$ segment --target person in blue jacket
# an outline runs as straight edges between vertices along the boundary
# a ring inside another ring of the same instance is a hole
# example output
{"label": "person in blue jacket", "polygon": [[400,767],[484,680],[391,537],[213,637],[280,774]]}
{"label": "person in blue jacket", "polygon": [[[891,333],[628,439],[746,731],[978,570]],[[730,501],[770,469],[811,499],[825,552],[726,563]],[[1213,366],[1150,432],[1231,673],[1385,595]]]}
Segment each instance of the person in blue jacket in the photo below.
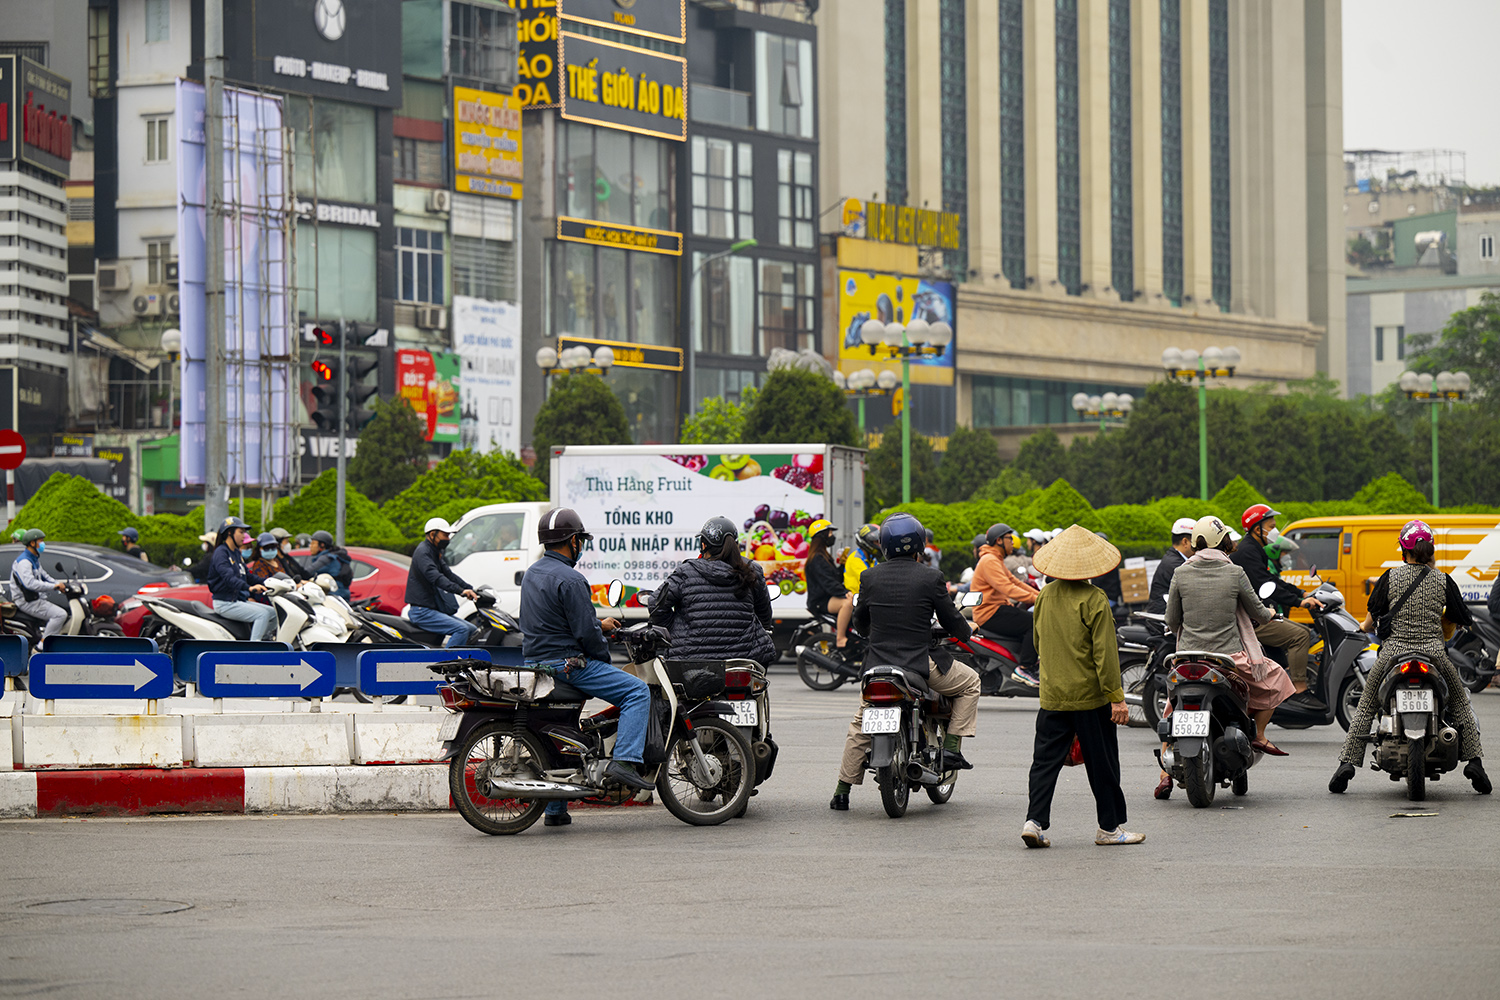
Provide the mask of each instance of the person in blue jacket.
{"label": "person in blue jacket", "polygon": [[[313,533],[309,544],[310,552],[306,569],[307,579],[314,579],[318,574],[327,573],[335,580],[336,586],[333,594],[347,601],[351,599],[349,587],[352,582],[352,560],[347,551],[337,545],[332,534],[323,529]],[[412,601],[409,595],[406,600]]]}
{"label": "person in blue jacket", "polygon": [[251,593],[265,593],[265,586],[250,583],[242,553],[252,542],[253,537],[246,523],[236,516],[224,519],[217,533],[214,550],[210,559],[206,581],[211,593],[213,612],[222,617],[251,624],[250,641],[263,641],[271,638],[277,622],[275,607],[251,602]]}
{"label": "person in blue jacket", "polygon": [[407,616],[412,623],[426,630],[447,635],[444,647],[465,646],[471,642],[477,630],[475,626],[455,616],[458,606],[455,593],[476,601],[478,596],[472,587],[449,568],[443,554],[451,538],[451,526],[443,518],[430,518],[424,526],[424,539],[413,552],[405,594],[408,605]]}

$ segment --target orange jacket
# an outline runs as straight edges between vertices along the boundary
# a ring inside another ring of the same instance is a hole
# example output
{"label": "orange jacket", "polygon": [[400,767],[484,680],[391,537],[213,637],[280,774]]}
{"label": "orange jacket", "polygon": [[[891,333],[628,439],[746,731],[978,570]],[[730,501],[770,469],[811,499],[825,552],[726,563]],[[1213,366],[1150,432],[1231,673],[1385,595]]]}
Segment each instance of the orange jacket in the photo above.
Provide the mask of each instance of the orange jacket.
{"label": "orange jacket", "polygon": [[1001,606],[1008,605],[1029,606],[1033,604],[1039,592],[1027,584],[1017,579],[1005,565],[1003,554],[997,546],[987,545],[980,548],[980,557],[969,586],[982,595],[982,604],[974,609],[973,618],[976,624],[982,624]]}

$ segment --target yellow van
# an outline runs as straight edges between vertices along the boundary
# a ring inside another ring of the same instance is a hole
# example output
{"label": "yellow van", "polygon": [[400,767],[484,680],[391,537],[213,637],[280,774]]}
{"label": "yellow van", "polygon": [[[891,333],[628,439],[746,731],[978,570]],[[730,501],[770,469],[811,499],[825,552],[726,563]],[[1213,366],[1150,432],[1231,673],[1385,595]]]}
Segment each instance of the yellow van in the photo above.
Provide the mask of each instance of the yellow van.
{"label": "yellow van", "polygon": [[[1345,596],[1349,611],[1360,621],[1366,613],[1366,600],[1374,584],[1386,569],[1400,564],[1399,532],[1412,516],[1370,515],[1363,516],[1306,518],[1292,523],[1284,533],[1300,546],[1293,555],[1293,568],[1282,572],[1283,579],[1309,592],[1324,581],[1334,583]],[[1500,518],[1495,515],[1420,515],[1434,530],[1438,568],[1449,573],[1458,585],[1467,603],[1485,603],[1500,571]],[[1293,618],[1310,622],[1307,612],[1298,608]]]}

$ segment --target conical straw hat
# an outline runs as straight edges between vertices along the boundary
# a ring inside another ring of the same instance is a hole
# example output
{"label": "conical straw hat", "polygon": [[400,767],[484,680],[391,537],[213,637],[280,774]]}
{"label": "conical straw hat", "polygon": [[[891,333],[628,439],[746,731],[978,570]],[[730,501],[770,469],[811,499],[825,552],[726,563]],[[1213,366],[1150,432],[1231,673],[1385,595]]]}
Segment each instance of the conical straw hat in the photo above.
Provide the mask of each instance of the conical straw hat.
{"label": "conical straw hat", "polygon": [[1087,580],[1100,576],[1117,566],[1121,560],[1120,552],[1116,547],[1078,524],[1074,524],[1037,552],[1032,562],[1036,570],[1048,577],[1065,580]]}

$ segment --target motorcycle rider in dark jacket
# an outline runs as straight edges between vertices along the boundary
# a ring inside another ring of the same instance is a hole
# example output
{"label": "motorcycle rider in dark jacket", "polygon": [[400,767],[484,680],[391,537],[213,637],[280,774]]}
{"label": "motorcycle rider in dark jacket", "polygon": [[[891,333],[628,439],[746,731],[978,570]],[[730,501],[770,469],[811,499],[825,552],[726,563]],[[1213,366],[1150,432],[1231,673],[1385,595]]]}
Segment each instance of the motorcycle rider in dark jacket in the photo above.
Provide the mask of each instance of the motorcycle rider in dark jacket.
{"label": "motorcycle rider in dark jacket", "polygon": [[1192,554],[1191,533],[1196,522],[1190,518],[1180,518],[1172,525],[1171,548],[1161,559],[1152,577],[1147,605],[1144,611],[1154,614],[1165,614],[1167,598],[1174,573]]}
{"label": "motorcycle rider in dark jacket", "polygon": [[745,560],[739,548],[738,531],[726,517],[715,517],[705,523],[699,534],[700,557],[680,563],[651,599],[650,623],[667,628],[672,638],[671,654],[674,659],[751,659],[769,667],[779,655],[768,633],[773,624],[770,601],[763,573],[754,563]]}
{"label": "motorcycle rider in dark jacket", "polygon": [[[1278,513],[1265,504],[1256,504],[1247,509],[1242,516],[1243,535],[1230,559],[1244,570],[1252,589],[1259,595],[1262,586],[1269,581],[1275,585],[1275,592],[1263,602],[1273,608],[1279,605],[1287,607],[1322,608],[1322,603],[1313,597],[1305,597],[1300,589],[1271,575],[1264,546],[1269,533],[1274,527]],[[1313,642],[1312,632],[1300,624],[1279,617],[1256,627],[1255,632],[1258,641],[1264,646],[1275,646],[1283,649],[1287,659],[1287,670],[1297,694],[1307,692],[1310,664],[1309,650]]]}
{"label": "motorcycle rider in dark jacket", "polygon": [[[972,767],[960,752],[962,737],[975,735],[980,687],[978,672],[944,653],[940,659],[931,655],[931,621],[934,613],[947,633],[963,640],[971,635],[970,626],[950,600],[942,572],[924,563],[925,531],[918,519],[902,512],[888,517],[881,527],[880,542],[887,561],[863,572],[854,623],[869,638],[866,665],[895,666],[923,678],[930,690],[953,699],[941,770],[966,769]],[[848,729],[837,785],[829,808],[846,812],[852,785],[861,784],[872,740],[862,729],[863,701]]]}
{"label": "motorcycle rider in dark jacket", "polygon": [[478,594],[446,564],[443,554],[451,538],[451,526],[443,518],[430,518],[424,526],[424,540],[413,552],[405,593],[408,619],[421,628],[446,635],[444,647],[465,646],[472,640],[477,628],[468,622],[456,617],[458,606],[455,593],[477,601]]}

